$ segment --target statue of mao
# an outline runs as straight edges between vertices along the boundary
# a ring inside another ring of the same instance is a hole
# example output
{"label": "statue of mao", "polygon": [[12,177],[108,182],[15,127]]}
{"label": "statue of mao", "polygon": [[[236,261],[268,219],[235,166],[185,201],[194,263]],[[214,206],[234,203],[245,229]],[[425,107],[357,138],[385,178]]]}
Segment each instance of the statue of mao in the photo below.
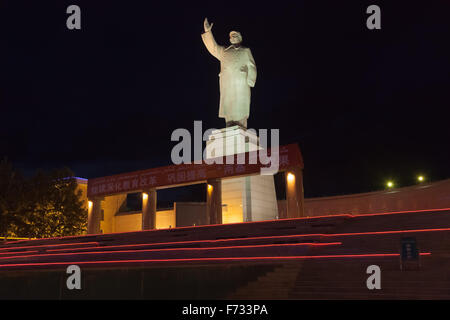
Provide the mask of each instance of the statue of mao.
{"label": "statue of mao", "polygon": [[231,31],[229,35],[231,45],[226,48],[217,44],[211,31],[213,24],[210,25],[206,17],[204,23],[204,32],[201,36],[204,43],[208,51],[216,58],[220,61],[221,70],[219,75],[220,95],[219,118],[225,118],[227,128],[228,126],[239,125],[247,129],[247,120],[249,116],[250,107],[251,87],[254,87],[256,81],[257,73],[255,62],[250,49],[241,45],[242,37],[240,33],[236,31]]}

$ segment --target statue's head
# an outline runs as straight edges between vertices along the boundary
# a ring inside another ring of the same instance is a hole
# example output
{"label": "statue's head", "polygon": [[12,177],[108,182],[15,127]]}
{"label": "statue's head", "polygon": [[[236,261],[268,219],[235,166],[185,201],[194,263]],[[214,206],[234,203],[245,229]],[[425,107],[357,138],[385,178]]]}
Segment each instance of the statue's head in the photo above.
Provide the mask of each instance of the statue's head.
{"label": "statue's head", "polygon": [[240,44],[242,41],[242,37],[240,33],[241,32],[235,31],[231,31],[229,35],[230,37],[230,43],[234,45],[236,44]]}

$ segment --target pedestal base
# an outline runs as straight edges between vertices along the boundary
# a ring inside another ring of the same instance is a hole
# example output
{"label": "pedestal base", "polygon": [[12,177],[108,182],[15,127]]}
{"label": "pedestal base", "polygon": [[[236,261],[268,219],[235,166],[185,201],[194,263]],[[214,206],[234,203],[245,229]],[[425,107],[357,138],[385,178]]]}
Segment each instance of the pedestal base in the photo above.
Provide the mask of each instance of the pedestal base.
{"label": "pedestal base", "polygon": [[[222,219],[223,223],[232,223],[250,221],[272,220],[277,218],[278,214],[278,209],[276,197],[274,180],[273,176],[267,175],[257,175],[245,177],[222,179]],[[212,158],[226,156],[252,151],[260,149],[258,137],[254,131],[247,130],[239,126],[235,126],[213,131],[207,142],[206,151],[206,158]]]}
{"label": "pedestal base", "polygon": [[259,144],[259,139],[255,132],[251,130],[248,130],[239,126],[234,126],[216,130],[215,129],[209,137],[206,143],[206,159],[226,156],[253,151],[260,149]]}
{"label": "pedestal base", "polygon": [[223,223],[230,223],[251,221],[272,220],[277,218],[278,212],[274,181],[273,176],[263,175],[259,176],[253,176],[238,178],[226,179],[222,180],[222,209]]}

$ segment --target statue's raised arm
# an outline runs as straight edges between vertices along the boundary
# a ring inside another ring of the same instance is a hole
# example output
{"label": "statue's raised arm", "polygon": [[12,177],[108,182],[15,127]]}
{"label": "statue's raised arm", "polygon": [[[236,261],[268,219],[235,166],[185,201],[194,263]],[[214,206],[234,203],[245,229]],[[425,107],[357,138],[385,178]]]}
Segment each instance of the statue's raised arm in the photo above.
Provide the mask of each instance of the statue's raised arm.
{"label": "statue's raised arm", "polygon": [[214,23],[210,24],[209,23],[207,18],[205,18],[204,23],[204,31],[207,32],[211,31],[213,24]]}
{"label": "statue's raised arm", "polygon": [[204,23],[204,33],[201,35],[202,37],[203,42],[210,53],[219,60],[223,51],[223,46],[218,45],[215,40],[211,30],[213,25],[213,23],[209,24],[208,20],[209,19],[205,18]]}

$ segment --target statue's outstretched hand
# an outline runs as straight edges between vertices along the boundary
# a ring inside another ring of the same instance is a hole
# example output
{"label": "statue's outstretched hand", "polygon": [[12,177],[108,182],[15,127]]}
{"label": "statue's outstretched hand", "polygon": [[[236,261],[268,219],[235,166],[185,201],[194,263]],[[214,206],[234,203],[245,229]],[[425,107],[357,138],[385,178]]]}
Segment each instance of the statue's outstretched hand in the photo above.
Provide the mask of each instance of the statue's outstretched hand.
{"label": "statue's outstretched hand", "polygon": [[205,18],[204,23],[204,30],[205,32],[209,32],[212,29],[213,23],[211,24],[210,25],[207,18]]}

